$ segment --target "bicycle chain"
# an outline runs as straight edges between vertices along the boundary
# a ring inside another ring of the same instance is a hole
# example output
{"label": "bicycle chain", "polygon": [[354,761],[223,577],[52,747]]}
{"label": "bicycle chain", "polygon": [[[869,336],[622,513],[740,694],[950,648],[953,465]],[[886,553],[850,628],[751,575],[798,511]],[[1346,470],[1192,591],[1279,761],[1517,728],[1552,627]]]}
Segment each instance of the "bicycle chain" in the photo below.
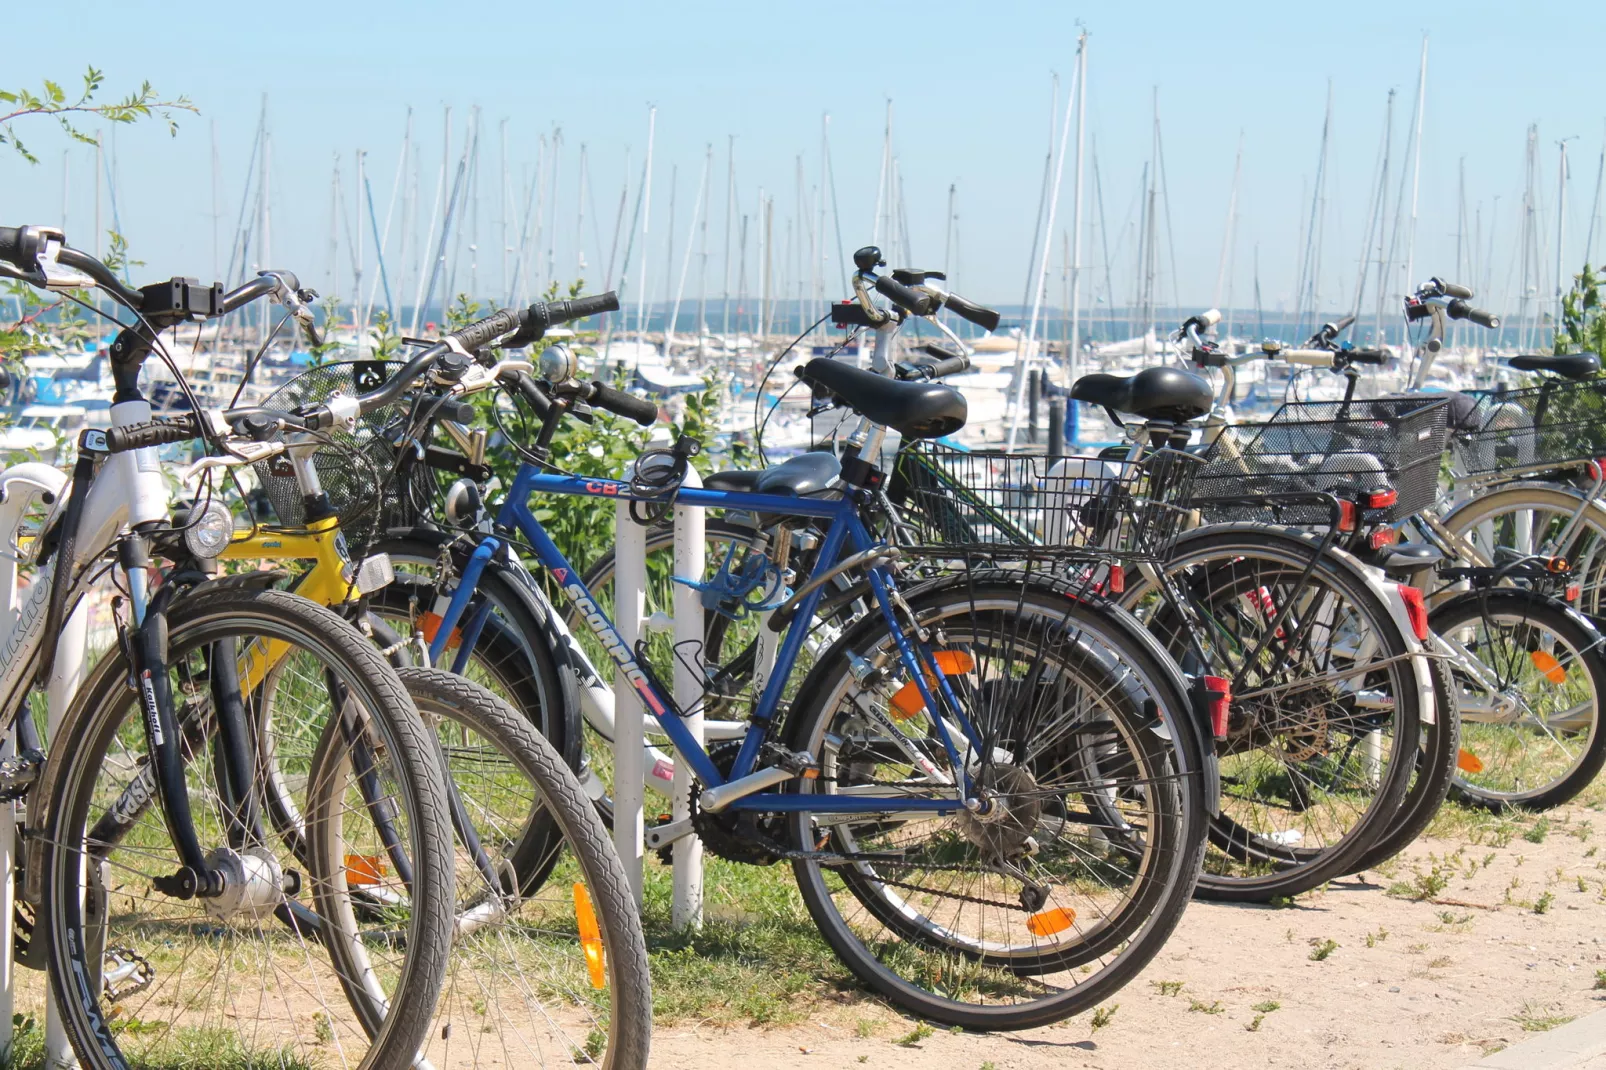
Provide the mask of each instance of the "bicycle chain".
{"label": "bicycle chain", "polygon": [[[860,852],[850,853],[833,853],[827,858],[816,852],[801,851],[788,848],[760,833],[751,837],[786,861],[810,860],[827,864],[831,861],[852,862],[862,861],[884,866],[901,866],[940,872],[975,872],[975,867],[907,862],[888,858],[884,855]],[[996,906],[1031,913],[1023,904],[996,901],[945,890],[940,890],[876,876],[875,880],[882,885],[904,889],[986,906]]]}

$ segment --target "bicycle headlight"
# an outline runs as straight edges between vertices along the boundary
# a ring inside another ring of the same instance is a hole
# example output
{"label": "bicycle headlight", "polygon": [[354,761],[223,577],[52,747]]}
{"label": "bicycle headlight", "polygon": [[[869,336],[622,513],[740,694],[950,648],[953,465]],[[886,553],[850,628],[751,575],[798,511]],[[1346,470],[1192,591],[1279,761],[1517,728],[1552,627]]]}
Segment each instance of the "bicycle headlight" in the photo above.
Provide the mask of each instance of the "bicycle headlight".
{"label": "bicycle headlight", "polygon": [[220,501],[210,500],[197,513],[192,511],[183,535],[185,546],[197,559],[216,559],[228,546],[234,531],[233,517],[228,508]]}

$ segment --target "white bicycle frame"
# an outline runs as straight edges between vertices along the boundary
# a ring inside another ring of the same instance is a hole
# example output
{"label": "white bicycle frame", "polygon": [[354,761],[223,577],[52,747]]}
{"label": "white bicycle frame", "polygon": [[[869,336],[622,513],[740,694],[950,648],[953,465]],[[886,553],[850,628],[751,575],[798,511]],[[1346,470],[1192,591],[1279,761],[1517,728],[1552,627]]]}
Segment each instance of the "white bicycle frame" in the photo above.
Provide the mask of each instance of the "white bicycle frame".
{"label": "white bicycle frame", "polygon": [[[171,505],[169,489],[155,447],[109,455],[86,496],[75,538],[75,558],[68,573],[74,580],[47,687],[46,746],[52,745],[86,670],[87,610],[82,604],[91,571],[83,566],[101,558],[121,533],[140,523],[168,520]],[[71,482],[66,474],[41,462],[24,462],[0,471],[0,703],[0,709],[26,716],[26,694],[33,683],[44,641],[55,568],[38,568],[21,598],[17,589],[21,568],[30,555],[19,545],[24,520],[37,503],[51,503],[53,517],[63,514]],[[11,948],[15,867],[15,804],[0,804],[0,948]],[[53,1005],[46,1017],[45,1065],[62,1068],[75,1062]],[[14,965],[8,952],[0,969],[0,1047],[11,1046]],[[111,408],[112,427],[146,422],[152,417],[149,403],[142,400],[119,403]],[[144,615],[147,576],[138,569],[126,574],[136,619]],[[5,734],[4,752],[15,753],[15,724]],[[29,808],[30,822],[43,820],[43,806]]]}

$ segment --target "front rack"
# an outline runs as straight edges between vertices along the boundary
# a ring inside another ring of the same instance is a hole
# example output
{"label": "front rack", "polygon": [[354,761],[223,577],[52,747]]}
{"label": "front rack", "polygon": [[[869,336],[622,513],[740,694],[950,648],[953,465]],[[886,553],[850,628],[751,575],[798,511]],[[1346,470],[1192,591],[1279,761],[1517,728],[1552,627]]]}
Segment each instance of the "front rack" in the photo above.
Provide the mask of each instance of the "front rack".
{"label": "front rack", "polygon": [[1128,563],[1160,560],[1189,515],[1185,506],[1201,459],[1177,450],[1159,450],[1139,461],[1010,454],[998,451],[967,451],[931,442],[908,443],[900,452],[889,494],[903,509],[903,523],[916,541],[901,548],[914,555],[1007,558],[1027,557]]}

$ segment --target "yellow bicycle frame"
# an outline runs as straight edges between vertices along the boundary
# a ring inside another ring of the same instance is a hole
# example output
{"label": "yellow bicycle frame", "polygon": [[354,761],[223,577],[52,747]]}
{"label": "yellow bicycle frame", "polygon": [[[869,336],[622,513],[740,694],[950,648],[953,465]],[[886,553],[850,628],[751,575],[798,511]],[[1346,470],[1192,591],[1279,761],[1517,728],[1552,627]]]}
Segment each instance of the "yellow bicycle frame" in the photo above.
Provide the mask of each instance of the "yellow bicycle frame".
{"label": "yellow bicycle frame", "polygon": [[[220,556],[219,560],[278,561],[313,561],[312,568],[300,576],[294,588],[295,593],[324,606],[337,606],[357,599],[358,591],[347,575],[349,561],[340,532],[339,519],[332,516],[306,524],[305,531],[291,532],[257,529],[247,536],[233,540]],[[242,685],[248,690],[255,687],[287,653],[287,646],[280,641],[266,640],[242,651],[239,671]]]}

